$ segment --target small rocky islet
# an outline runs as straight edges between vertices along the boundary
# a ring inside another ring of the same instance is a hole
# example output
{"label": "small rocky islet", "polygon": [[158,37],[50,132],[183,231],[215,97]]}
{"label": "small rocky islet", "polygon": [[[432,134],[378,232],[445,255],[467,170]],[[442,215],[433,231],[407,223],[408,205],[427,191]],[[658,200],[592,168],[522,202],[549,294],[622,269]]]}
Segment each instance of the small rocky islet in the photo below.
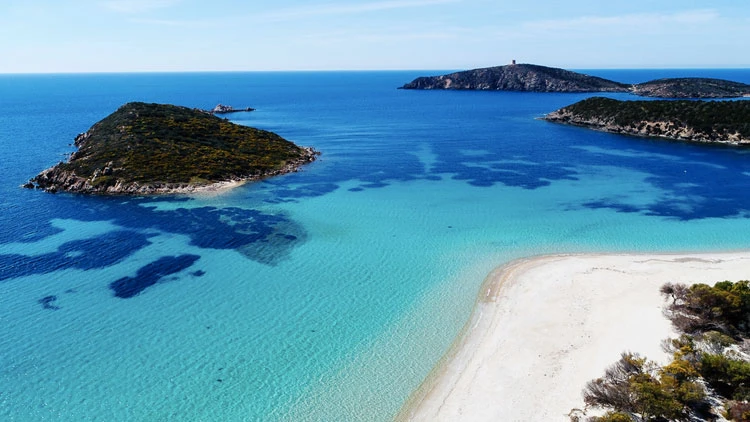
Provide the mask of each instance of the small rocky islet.
{"label": "small rocky islet", "polygon": [[[89,194],[120,195],[142,195],[196,191],[223,182],[254,180],[296,171],[303,165],[315,160],[320,153],[311,147],[300,147],[274,133],[232,123],[208,111],[166,104],[131,102],[122,106],[116,111],[95,124],[86,132],[76,136],[74,145],[79,149],[70,155],[69,159],[43,171],[26,183],[24,187],[41,189],[50,192],[62,191]],[[235,111],[225,108],[217,114]]]}
{"label": "small rocky islet", "polygon": [[213,114],[225,114],[241,112],[248,112],[255,111],[255,108],[250,107],[242,108],[235,108],[230,105],[226,105],[219,103],[212,109],[207,111],[208,113]]}

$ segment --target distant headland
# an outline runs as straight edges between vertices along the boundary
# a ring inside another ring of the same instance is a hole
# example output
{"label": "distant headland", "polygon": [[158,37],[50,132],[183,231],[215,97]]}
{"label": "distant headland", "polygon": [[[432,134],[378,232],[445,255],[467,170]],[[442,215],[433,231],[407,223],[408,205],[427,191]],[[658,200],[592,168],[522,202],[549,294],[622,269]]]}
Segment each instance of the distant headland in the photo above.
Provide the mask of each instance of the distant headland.
{"label": "distant headland", "polygon": [[401,87],[403,89],[434,89],[477,90],[521,91],[538,92],[628,92],[629,85],[624,84],[601,78],[561,69],[530,64],[513,64],[509,65],[469,70],[438,76],[420,77]]}
{"label": "distant headland", "polygon": [[673,98],[732,98],[750,96],[750,85],[722,79],[702,78],[665,78],[632,85],[631,92],[636,95],[648,97]]}
{"label": "distant headland", "polygon": [[643,101],[622,101],[594,96],[545,115],[544,119],[548,121],[586,127],[607,132],[650,137],[659,137],[686,141],[716,143],[735,145],[750,145],[750,101],[739,100],[731,101],[658,100]]}
{"label": "distant headland", "polygon": [[216,187],[226,183],[257,179],[297,171],[300,166],[314,161],[319,153],[312,148],[300,147],[274,133],[232,123],[205,111],[172,105],[134,102],[124,105],[75,138],[75,145],[78,149],[68,160],[44,171],[30,180],[24,187],[41,189],[51,192],[63,191],[91,194],[128,194],[135,195],[188,192]]}
{"label": "distant headland", "polygon": [[669,98],[725,98],[750,96],[750,85],[720,79],[698,78],[672,78],[655,80],[637,84],[626,84],[602,78],[587,75],[563,69],[530,64],[516,64],[514,60],[512,64],[464,71],[437,76],[429,76],[419,77],[401,87],[401,89],[436,90],[482,90],[571,93],[584,92],[614,92],[631,93],[639,96]]}

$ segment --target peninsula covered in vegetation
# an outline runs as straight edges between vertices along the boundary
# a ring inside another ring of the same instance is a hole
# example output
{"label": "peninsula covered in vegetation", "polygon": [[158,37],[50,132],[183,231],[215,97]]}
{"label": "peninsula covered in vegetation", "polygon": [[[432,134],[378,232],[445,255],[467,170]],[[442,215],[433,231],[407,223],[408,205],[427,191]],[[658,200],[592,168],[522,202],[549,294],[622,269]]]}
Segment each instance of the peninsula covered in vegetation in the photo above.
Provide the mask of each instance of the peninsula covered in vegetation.
{"label": "peninsula covered in vegetation", "polygon": [[148,194],[188,192],[222,183],[257,179],[296,171],[301,165],[314,161],[319,153],[312,148],[300,147],[274,133],[235,124],[201,110],[171,105],[133,102],[123,106],[75,138],[75,145],[78,149],[68,160],[42,172],[27,183],[24,187],[44,189],[51,192],[62,191],[101,194]]}
{"label": "peninsula covered in vegetation", "polygon": [[562,69],[530,64],[514,64],[469,70],[437,76],[420,77],[402,86],[401,89],[411,89],[430,90],[437,89],[518,91],[537,92],[614,92],[631,93],[639,96],[669,98],[725,98],[750,96],[750,85],[721,79],[701,78],[674,78],[660,79],[637,84],[627,84]]}
{"label": "peninsula covered in vegetation", "polygon": [[576,125],[613,133],[619,133],[640,136],[661,137],[678,140],[719,143],[738,145],[750,143],[750,101],[691,101],[687,100],[623,101],[599,97],[593,97],[562,108],[546,115],[544,119],[552,122]]}

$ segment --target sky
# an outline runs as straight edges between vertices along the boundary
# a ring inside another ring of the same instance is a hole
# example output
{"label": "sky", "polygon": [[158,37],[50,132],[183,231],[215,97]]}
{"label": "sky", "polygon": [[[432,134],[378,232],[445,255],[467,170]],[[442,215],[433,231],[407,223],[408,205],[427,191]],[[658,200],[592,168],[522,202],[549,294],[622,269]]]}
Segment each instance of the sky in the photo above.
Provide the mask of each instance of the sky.
{"label": "sky", "polygon": [[512,0],[329,0],[325,1],[271,0],[0,0],[0,73],[135,72],[200,71],[467,69],[506,64],[513,61],[574,69],[635,68],[750,68],[750,3],[746,0]]}

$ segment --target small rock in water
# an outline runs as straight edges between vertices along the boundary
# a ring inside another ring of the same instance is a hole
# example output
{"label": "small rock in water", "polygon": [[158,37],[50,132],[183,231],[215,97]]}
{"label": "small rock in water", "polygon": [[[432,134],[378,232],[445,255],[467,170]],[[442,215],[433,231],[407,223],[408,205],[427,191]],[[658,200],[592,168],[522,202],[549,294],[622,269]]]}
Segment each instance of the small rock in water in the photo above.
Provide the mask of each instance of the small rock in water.
{"label": "small rock in water", "polygon": [[38,303],[42,304],[43,308],[46,309],[53,310],[57,310],[61,309],[59,306],[55,305],[56,299],[57,301],[57,296],[55,295],[48,295],[38,301]]}

